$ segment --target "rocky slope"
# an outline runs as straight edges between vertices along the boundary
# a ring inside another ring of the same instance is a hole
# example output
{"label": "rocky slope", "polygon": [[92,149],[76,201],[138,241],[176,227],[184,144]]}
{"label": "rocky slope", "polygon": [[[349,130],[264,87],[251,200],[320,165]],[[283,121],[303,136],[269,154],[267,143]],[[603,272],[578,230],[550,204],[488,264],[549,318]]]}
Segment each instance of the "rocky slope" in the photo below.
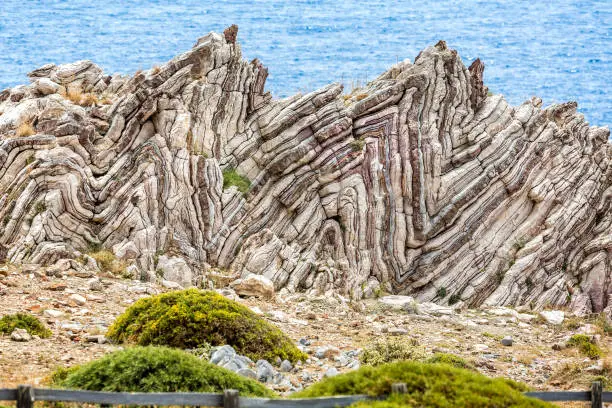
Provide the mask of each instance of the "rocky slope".
{"label": "rocky slope", "polygon": [[154,279],[156,273],[184,285],[202,283],[211,267],[247,275],[253,272],[273,280],[276,290],[349,293],[354,298],[368,297],[380,291],[415,294],[419,300],[460,305],[566,305],[583,314],[608,307],[612,290],[612,149],[607,128],[589,127],[573,102],[541,109],[542,101],[535,97],[518,107],[510,107],[501,95],[489,95],[482,79],[484,66],[478,59],[467,69],[455,51],[442,42],[421,52],[413,62],[402,61],[363,88],[346,95],[338,83],[307,94],[276,101],[264,91],[267,69],[258,61],[243,61],[234,25],[221,35],[212,33],[198,40],[191,50],[158,67],[129,76],[107,76],[89,60],[65,65],[46,65],[29,74],[32,84],[8,89],[0,94],[0,242],[7,261],[49,264],[105,247],[134,266],[129,269],[135,278]]}

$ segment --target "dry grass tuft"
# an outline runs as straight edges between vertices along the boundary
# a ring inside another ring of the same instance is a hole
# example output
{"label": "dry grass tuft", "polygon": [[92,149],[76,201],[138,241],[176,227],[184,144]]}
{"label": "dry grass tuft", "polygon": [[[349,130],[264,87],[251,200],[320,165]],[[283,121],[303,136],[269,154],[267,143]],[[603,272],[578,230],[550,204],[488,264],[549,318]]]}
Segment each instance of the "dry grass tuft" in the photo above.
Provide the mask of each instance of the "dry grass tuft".
{"label": "dry grass tuft", "polygon": [[78,89],[71,89],[66,93],[65,98],[69,100],[75,104],[86,107],[93,106],[99,103],[98,97],[93,93],[85,93]]}
{"label": "dry grass tuft", "polygon": [[36,134],[36,132],[31,122],[23,122],[16,130],[16,135],[19,137],[23,137],[30,136]]}

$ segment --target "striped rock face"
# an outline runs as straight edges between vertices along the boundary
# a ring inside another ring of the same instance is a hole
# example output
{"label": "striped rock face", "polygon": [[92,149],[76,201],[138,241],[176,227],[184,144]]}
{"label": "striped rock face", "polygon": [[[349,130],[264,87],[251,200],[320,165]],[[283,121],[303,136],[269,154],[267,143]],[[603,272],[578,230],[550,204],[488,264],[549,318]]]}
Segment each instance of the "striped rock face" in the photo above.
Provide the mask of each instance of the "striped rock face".
{"label": "striped rock face", "polygon": [[415,296],[417,300],[470,306],[495,305],[570,306],[580,312],[600,311],[607,306],[612,288],[612,149],[607,128],[589,127],[572,102],[543,109],[537,97],[517,107],[509,106],[501,95],[489,95],[482,81],[484,65],[477,59],[469,68],[442,42],[421,52],[414,62],[402,61],[363,88],[346,95],[337,83],[307,94],[276,101],[263,90],[268,70],[258,61],[243,61],[235,30],[226,30],[225,35],[208,34],[191,49],[162,66],[127,77],[106,75],[89,60],[61,66],[47,65],[29,74],[33,83],[0,93],[0,241],[6,261],[49,264],[94,248],[106,248],[132,260],[142,273],[155,270],[158,256],[168,254],[168,262],[181,265],[180,280],[195,279],[210,267],[269,277],[277,290],[344,293],[358,298],[382,291]]}

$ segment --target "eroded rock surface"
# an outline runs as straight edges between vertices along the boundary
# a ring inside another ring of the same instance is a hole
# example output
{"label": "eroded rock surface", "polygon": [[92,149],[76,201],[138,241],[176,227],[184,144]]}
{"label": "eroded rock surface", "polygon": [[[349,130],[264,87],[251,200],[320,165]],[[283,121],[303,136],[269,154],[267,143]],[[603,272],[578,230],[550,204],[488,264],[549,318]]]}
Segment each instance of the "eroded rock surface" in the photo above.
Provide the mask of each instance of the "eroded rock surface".
{"label": "eroded rock surface", "polygon": [[307,94],[274,101],[264,88],[268,70],[257,60],[243,61],[234,26],[222,35],[212,33],[198,40],[194,48],[159,67],[127,77],[106,75],[89,60],[59,66],[48,64],[29,74],[33,83],[0,92],[0,254],[11,262],[52,264],[60,258],[76,257],[95,248],[115,249],[123,258],[133,258],[143,276],[154,276],[159,259],[182,258],[180,285],[195,282],[211,265],[247,276],[252,272],[272,280],[276,290],[343,293],[358,297],[380,291],[413,295],[420,302],[432,301],[439,304],[569,306],[580,312],[600,311],[607,307],[612,289],[612,167],[608,128],[590,127],[572,102],[541,109],[542,101],[536,97],[517,107],[509,106],[501,95],[489,95],[482,81],[484,65],[479,59],[467,69],[455,51],[442,42],[421,52],[413,63],[403,60],[363,88],[345,96],[337,83]]}

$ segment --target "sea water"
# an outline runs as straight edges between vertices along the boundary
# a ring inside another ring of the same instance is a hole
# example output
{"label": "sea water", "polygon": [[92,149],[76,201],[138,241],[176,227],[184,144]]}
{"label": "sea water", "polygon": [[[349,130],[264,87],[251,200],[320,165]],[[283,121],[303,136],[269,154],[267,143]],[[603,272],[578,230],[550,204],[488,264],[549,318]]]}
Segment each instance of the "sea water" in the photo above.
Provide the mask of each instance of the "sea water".
{"label": "sea water", "polygon": [[245,59],[259,58],[269,69],[267,88],[276,98],[313,90],[331,82],[343,82],[347,90],[373,79],[399,60],[414,59],[420,50],[442,39],[458,51],[466,66],[479,56],[485,63],[485,83],[493,93],[502,93],[513,104],[519,104],[534,95],[542,97],[545,104],[575,100],[591,125],[610,125],[612,121],[612,93],[609,85],[612,80],[612,0],[571,1],[567,0],[497,1],[462,0],[417,1],[273,0],[268,1],[250,0],[217,1],[183,0],[166,1],[140,0],[110,1],[88,0],[0,0],[0,89],[28,82],[26,73],[46,63],[66,63],[81,59],[92,59],[109,73],[119,72],[129,74],[164,62],[192,46],[199,37],[211,31],[220,32],[231,24],[239,24],[239,39]]}

